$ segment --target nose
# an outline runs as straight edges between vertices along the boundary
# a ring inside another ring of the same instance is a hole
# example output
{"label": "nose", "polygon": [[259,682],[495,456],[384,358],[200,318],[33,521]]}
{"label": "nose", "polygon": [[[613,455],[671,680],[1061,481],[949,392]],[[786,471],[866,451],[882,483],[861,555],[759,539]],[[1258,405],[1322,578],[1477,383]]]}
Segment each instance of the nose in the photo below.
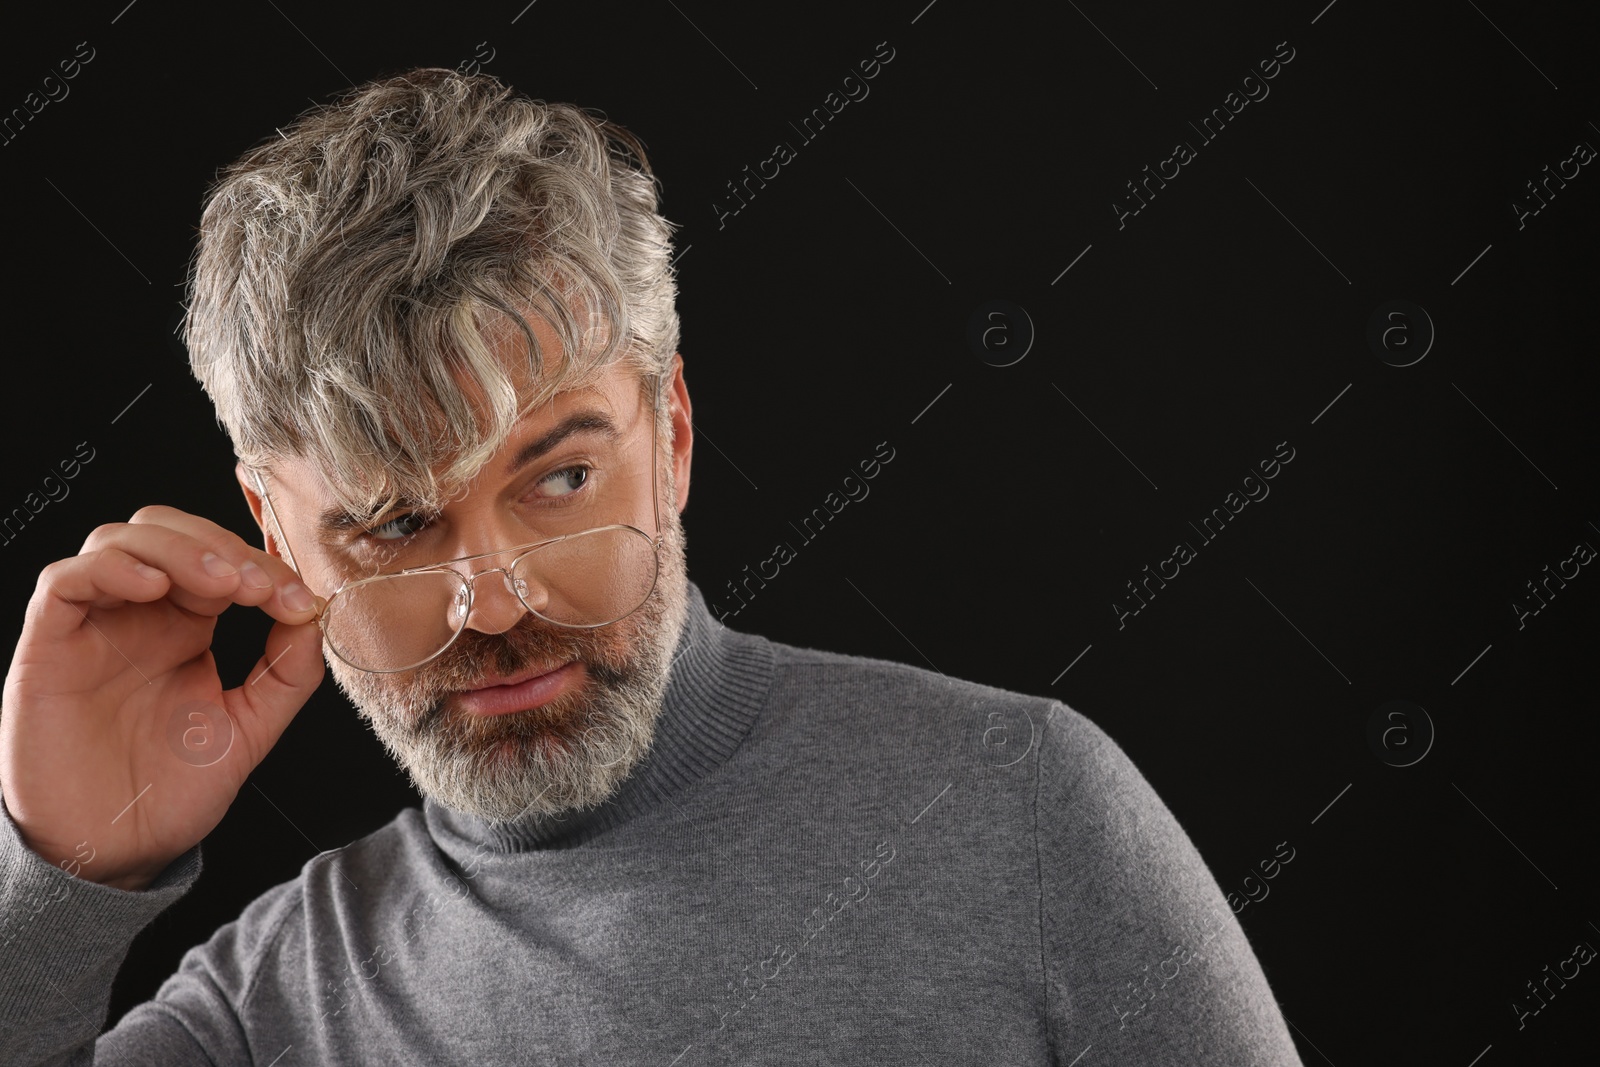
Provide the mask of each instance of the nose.
{"label": "nose", "polygon": [[[483,569],[473,574],[470,580],[473,588],[471,612],[466,622],[467,626],[483,633],[498,634],[510,629],[519,622],[530,606],[536,610],[542,609],[548,596],[547,592],[541,585],[522,579],[513,579],[509,567]],[[458,612],[464,606],[458,603],[455,608]]]}

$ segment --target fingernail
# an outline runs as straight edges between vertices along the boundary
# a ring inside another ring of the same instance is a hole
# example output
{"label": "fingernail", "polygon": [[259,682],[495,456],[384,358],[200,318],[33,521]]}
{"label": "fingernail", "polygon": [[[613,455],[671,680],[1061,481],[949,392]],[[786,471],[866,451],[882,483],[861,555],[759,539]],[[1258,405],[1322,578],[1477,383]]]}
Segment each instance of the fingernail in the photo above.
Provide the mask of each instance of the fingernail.
{"label": "fingernail", "polygon": [[272,583],[271,578],[257,565],[252,562],[246,562],[240,569],[241,576],[244,584],[250,587],[259,589],[269,587]]}
{"label": "fingernail", "polygon": [[237,573],[237,569],[217,554],[208,552],[202,558],[203,565],[208,574],[214,577],[223,577],[232,575]]}
{"label": "fingernail", "polygon": [[292,584],[282,589],[281,598],[283,603],[293,611],[302,612],[314,610],[315,604],[314,599],[304,586],[297,584]]}
{"label": "fingernail", "polygon": [[166,576],[164,572],[158,569],[142,563],[138,563],[135,568],[136,572],[146,579],[153,581],[158,581]]}

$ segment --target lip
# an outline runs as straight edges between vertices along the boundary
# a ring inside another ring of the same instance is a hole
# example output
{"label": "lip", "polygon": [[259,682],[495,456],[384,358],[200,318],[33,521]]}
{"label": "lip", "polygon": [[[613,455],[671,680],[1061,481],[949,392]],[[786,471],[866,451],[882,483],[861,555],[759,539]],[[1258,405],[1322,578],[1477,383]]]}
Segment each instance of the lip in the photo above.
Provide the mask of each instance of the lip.
{"label": "lip", "polygon": [[499,715],[539,707],[551,701],[579,678],[582,671],[581,662],[574,660],[546,673],[526,673],[508,682],[460,692],[455,697],[463,711],[477,715]]}

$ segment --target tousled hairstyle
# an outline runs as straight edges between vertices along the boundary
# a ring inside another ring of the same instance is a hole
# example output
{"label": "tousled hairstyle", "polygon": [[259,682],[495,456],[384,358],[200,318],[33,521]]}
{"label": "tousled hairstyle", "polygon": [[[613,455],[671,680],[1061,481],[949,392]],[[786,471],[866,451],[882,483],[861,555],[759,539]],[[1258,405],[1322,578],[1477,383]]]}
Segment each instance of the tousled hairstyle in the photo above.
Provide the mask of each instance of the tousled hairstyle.
{"label": "tousled hairstyle", "polygon": [[[314,108],[220,172],[208,193],[190,272],[182,334],[193,368],[246,470],[269,473],[275,457],[301,456],[315,463],[341,506],[354,515],[376,514],[401,501],[438,510],[503,446],[517,418],[562,391],[591,384],[604,369],[619,362],[636,378],[648,406],[650,381],[664,385],[680,340],[671,244],[676,225],[658,213],[659,183],[635,134],[573,105],[530,99],[490,76],[423,67],[361,86],[330,104]],[[527,316],[544,319],[562,340],[557,369],[549,375]],[[501,344],[517,354],[507,362],[495,356]],[[656,431],[668,421],[664,403]]]}

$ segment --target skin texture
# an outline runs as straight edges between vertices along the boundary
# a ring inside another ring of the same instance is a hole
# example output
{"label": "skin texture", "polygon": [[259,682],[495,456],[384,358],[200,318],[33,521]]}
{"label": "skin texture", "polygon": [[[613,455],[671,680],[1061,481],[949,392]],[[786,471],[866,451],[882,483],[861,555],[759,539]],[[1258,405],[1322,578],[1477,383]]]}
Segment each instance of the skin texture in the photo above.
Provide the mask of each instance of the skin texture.
{"label": "skin texture", "polygon": [[[687,606],[687,574],[680,512],[687,502],[692,441],[691,412],[680,356],[675,356],[669,393],[672,439],[659,442],[657,482],[661,505],[660,572],[644,606],[608,626],[590,629],[562,628],[530,614],[497,573],[474,579],[474,606],[466,628],[440,657],[409,671],[383,674],[360,671],[327,651],[325,659],[340,687],[421,793],[453,809],[497,822],[590,807],[606,799],[648,751]],[[524,418],[504,446],[406,549],[431,563],[509,548],[531,540],[522,518],[543,478],[586,452],[581,445],[566,445],[514,475],[504,473],[514,453],[577,407],[602,407],[623,427],[635,477],[628,480],[630,524],[651,533],[654,527],[649,484],[651,409],[642,403],[630,372],[614,365],[591,387],[565,392]],[[296,563],[312,591],[325,598],[350,578],[373,572],[383,546],[353,547],[337,536],[320,534],[314,520],[333,502],[310,462],[298,457],[275,464],[267,489]],[[506,677],[577,660],[574,681],[544,706],[493,716],[467,712],[452,695],[482,685],[486,677]],[[250,478],[240,471],[240,482],[273,556],[282,556],[275,529]],[[512,553],[470,563],[470,570],[511,564]],[[553,333],[535,321],[545,352],[559,349]]]}

